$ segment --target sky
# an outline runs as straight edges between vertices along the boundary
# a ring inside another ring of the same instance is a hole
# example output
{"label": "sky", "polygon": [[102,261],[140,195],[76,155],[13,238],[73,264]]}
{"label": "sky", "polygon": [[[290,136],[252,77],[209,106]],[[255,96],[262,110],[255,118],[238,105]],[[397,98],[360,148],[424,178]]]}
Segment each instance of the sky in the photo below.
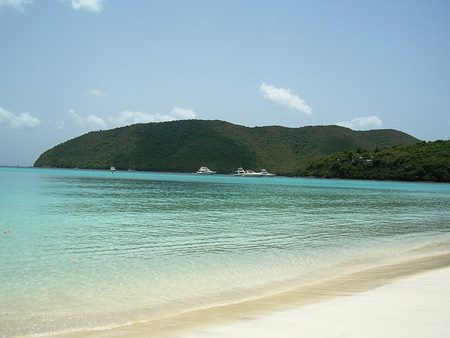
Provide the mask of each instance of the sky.
{"label": "sky", "polygon": [[345,1],[227,0],[166,0],[162,1],[136,0],[0,0],[0,165],[32,165],[42,152],[60,143],[93,130],[103,130],[131,124],[186,119],[217,119],[251,127],[270,125],[294,127],[337,124],[357,130],[388,128],[401,130],[422,140],[450,139],[450,0]]}

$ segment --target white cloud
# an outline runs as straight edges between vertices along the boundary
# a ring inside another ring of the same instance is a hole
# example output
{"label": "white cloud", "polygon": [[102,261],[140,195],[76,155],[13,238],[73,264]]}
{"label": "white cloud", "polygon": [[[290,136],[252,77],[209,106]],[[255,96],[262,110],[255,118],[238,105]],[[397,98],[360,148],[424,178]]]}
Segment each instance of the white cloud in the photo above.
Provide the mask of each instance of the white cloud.
{"label": "white cloud", "polygon": [[118,116],[114,116],[107,118],[111,123],[116,126],[122,126],[139,123],[159,122],[179,120],[182,119],[191,119],[196,117],[196,113],[190,109],[175,107],[170,114],[150,114],[137,111],[122,111]]}
{"label": "white cloud", "polygon": [[187,119],[192,119],[196,118],[196,114],[193,110],[185,108],[178,107],[174,107],[171,113],[172,114],[180,118]]}
{"label": "white cloud", "polygon": [[359,117],[355,118],[350,121],[343,121],[335,123],[338,125],[356,130],[362,130],[373,129],[382,128],[383,126],[381,119],[376,116],[368,116],[364,117]]}
{"label": "white cloud", "polygon": [[265,83],[261,83],[260,90],[263,94],[265,99],[272,102],[285,106],[303,113],[307,115],[312,115],[312,109],[305,101],[295,94],[291,93],[290,89],[278,88],[272,85],[269,85]]}
{"label": "white cloud", "polygon": [[94,89],[89,90],[89,94],[96,97],[100,97],[104,95],[103,91],[99,89],[96,88]]}
{"label": "white cloud", "polygon": [[89,115],[85,120],[88,127],[93,130],[106,129],[107,129],[107,125],[103,119],[95,115]]}
{"label": "white cloud", "polygon": [[0,107],[0,125],[7,128],[20,129],[34,129],[39,125],[40,121],[28,113],[14,114]]}
{"label": "white cloud", "polygon": [[83,9],[89,11],[96,12],[100,12],[103,8],[103,0],[71,0],[71,7],[76,10],[81,10]]}
{"label": "white cloud", "polygon": [[79,125],[83,125],[84,123],[84,118],[82,117],[77,113],[76,113],[74,109],[69,109],[67,113],[72,119],[73,120]]}
{"label": "white cloud", "polygon": [[67,114],[77,125],[93,130],[106,129],[109,127],[119,127],[138,123],[161,122],[195,118],[196,114],[193,110],[179,107],[175,107],[170,114],[150,114],[138,111],[132,111],[126,110],[115,116],[111,116],[107,117],[108,123],[100,117],[95,115],[89,115],[88,117],[84,117],[79,114],[73,109],[68,110]]}
{"label": "white cloud", "polygon": [[105,121],[101,118],[95,115],[89,115],[89,116],[85,118],[77,113],[76,113],[74,109],[69,109],[68,114],[76,124],[85,128],[87,128],[90,130],[94,130],[107,129],[107,125]]}
{"label": "white cloud", "polygon": [[33,3],[33,0],[0,0],[0,7],[6,7],[8,6],[13,8],[19,11],[23,12],[25,7],[25,6],[29,5]]}
{"label": "white cloud", "polygon": [[118,116],[108,117],[109,121],[116,126],[122,126],[139,123],[159,122],[176,120],[176,118],[170,115],[158,114],[150,114],[137,111],[122,111]]}

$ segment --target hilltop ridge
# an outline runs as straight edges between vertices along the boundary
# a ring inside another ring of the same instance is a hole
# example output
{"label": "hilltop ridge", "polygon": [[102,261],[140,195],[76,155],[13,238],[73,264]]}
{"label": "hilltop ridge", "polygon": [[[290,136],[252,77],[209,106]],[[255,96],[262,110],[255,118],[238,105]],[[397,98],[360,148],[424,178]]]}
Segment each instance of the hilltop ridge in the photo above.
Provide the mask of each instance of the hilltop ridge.
{"label": "hilltop ridge", "polygon": [[58,145],[40,155],[33,165],[37,167],[50,167],[104,169],[114,166],[118,169],[128,169],[158,171],[191,172],[205,165],[220,173],[230,173],[238,167],[257,169],[264,168],[281,175],[300,175],[311,161],[339,152],[389,146],[415,144],[419,140],[405,133],[390,129],[363,131],[355,131],[341,126],[312,126],[292,128],[278,126],[246,127],[219,120],[181,120],[168,122],[137,124],[109,130],[90,132]]}

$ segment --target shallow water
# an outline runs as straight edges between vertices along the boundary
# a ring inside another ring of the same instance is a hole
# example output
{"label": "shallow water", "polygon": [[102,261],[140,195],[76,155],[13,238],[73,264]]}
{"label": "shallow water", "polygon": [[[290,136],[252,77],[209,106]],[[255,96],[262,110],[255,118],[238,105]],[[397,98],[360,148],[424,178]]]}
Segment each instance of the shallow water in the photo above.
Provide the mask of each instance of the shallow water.
{"label": "shallow water", "polygon": [[75,170],[0,168],[0,335],[49,334],[112,327],[161,317],[214,305],[240,301],[288,286],[291,280],[300,281],[343,266],[390,257],[427,246],[450,242],[450,184],[387,182],[287,178],[247,178],[217,175],[203,176],[180,174]]}

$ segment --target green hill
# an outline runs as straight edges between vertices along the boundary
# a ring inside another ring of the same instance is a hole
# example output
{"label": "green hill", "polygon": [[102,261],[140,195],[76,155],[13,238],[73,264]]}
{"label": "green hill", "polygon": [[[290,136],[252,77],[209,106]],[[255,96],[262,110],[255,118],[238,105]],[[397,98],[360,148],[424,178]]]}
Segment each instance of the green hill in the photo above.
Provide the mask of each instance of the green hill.
{"label": "green hill", "polygon": [[415,138],[400,131],[390,130],[356,131],[338,126],[316,126],[297,128],[274,126],[250,128],[216,120],[184,120],[170,122],[137,124],[111,130],[91,132],[63,143],[43,153],[37,160],[34,165],[38,167],[49,167],[105,169],[114,166],[118,169],[129,169],[157,171],[170,171],[191,172],[204,165],[222,173],[229,173],[240,167],[257,170],[264,168],[281,175],[299,175],[311,161],[336,152],[360,148],[371,149],[378,147],[413,144],[419,141]]}
{"label": "green hill", "polygon": [[414,145],[398,147],[391,147],[382,149],[349,151],[325,157],[319,160],[313,162],[305,169],[305,174],[311,176],[331,178],[345,178],[368,179],[391,180],[422,181],[427,181],[450,182],[450,141],[436,141],[434,142],[422,142]]}

